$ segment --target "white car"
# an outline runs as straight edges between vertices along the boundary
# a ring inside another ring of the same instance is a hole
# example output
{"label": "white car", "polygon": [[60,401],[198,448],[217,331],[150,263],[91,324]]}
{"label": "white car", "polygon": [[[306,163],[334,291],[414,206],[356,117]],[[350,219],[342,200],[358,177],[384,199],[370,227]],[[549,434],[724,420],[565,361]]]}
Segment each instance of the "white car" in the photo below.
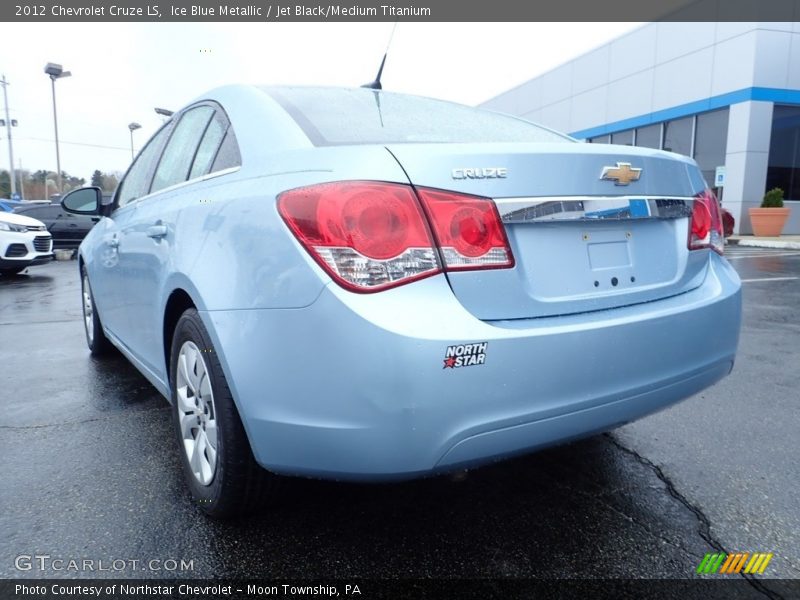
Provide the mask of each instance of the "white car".
{"label": "white car", "polygon": [[28,267],[48,262],[53,259],[52,238],[45,225],[41,221],[15,213],[0,212],[0,275],[14,275]]}

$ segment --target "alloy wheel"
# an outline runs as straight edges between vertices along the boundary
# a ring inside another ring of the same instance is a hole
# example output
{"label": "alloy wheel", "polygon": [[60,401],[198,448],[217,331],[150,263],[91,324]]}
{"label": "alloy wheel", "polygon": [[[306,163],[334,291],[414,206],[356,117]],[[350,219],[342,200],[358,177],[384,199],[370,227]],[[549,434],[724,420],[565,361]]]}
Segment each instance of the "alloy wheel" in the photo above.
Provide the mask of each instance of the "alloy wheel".
{"label": "alloy wheel", "polygon": [[176,378],[177,404],[182,442],[191,472],[200,484],[207,486],[213,481],[217,465],[218,443],[216,413],[209,372],[201,351],[192,341],[185,341],[179,350]]}
{"label": "alloy wheel", "polygon": [[94,339],[94,312],[90,285],[89,284],[88,276],[84,273],[82,280],[83,311],[84,323],[88,340],[91,346]]}

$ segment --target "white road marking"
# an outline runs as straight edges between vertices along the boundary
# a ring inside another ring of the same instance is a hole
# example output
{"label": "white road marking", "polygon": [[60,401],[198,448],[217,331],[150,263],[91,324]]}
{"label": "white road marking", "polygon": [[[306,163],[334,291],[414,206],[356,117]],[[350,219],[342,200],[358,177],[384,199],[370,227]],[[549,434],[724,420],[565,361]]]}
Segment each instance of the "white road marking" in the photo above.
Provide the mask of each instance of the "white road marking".
{"label": "white road marking", "polygon": [[761,278],[741,279],[741,282],[745,283],[752,282],[760,282],[779,281],[783,281],[796,280],[800,279],[800,277],[771,277],[767,278]]}

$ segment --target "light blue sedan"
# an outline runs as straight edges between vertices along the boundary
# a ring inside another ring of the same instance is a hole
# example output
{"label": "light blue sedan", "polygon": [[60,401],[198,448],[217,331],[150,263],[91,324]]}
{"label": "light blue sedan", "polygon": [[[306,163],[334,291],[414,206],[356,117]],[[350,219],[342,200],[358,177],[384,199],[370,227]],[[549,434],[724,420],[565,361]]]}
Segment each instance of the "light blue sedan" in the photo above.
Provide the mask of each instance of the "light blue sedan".
{"label": "light blue sedan", "polygon": [[86,341],[95,356],[117,347],[171,403],[187,483],[200,508],[213,517],[228,517],[252,510],[284,474],[341,479],[402,479],[465,468],[615,428],[695,394],[727,375],[733,367],[741,320],[740,281],[724,257],[719,207],[692,159],[659,150],[583,143],[523,120],[440,101],[365,89],[229,87],[213,90],[174,115],[142,149],[108,204],[97,188],[81,188],[62,199],[66,211],[103,215],[79,248]]}

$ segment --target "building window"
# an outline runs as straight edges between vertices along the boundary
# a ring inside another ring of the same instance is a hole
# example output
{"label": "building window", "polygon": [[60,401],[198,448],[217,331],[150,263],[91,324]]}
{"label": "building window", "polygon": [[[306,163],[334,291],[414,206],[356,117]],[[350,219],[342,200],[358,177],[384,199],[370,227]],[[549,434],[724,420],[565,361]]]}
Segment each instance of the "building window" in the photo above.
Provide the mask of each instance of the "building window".
{"label": "building window", "polygon": [[641,128],[636,129],[636,146],[656,149],[660,149],[661,135],[661,124],[656,124]]}
{"label": "building window", "polygon": [[611,144],[628,145],[633,145],[633,130],[628,130],[620,132],[614,133],[611,136]]}
{"label": "building window", "polygon": [[697,119],[694,149],[694,157],[698,164],[707,183],[714,184],[716,166],[724,166],[726,157],[727,138],[729,114],[729,109],[724,109],[697,115]]}
{"label": "building window", "polygon": [[606,144],[610,143],[610,136],[608,135],[602,135],[604,136],[599,136],[591,138],[588,141],[591,143],[596,143],[594,144],[601,143]]}
{"label": "building window", "polygon": [[781,106],[775,105],[773,111],[773,118],[766,184],[766,191],[775,187],[783,189],[785,198],[800,200],[800,106]]}
{"label": "building window", "polygon": [[664,136],[663,149],[669,151],[688,156],[691,156],[693,121],[694,117],[688,117],[664,123]]}

